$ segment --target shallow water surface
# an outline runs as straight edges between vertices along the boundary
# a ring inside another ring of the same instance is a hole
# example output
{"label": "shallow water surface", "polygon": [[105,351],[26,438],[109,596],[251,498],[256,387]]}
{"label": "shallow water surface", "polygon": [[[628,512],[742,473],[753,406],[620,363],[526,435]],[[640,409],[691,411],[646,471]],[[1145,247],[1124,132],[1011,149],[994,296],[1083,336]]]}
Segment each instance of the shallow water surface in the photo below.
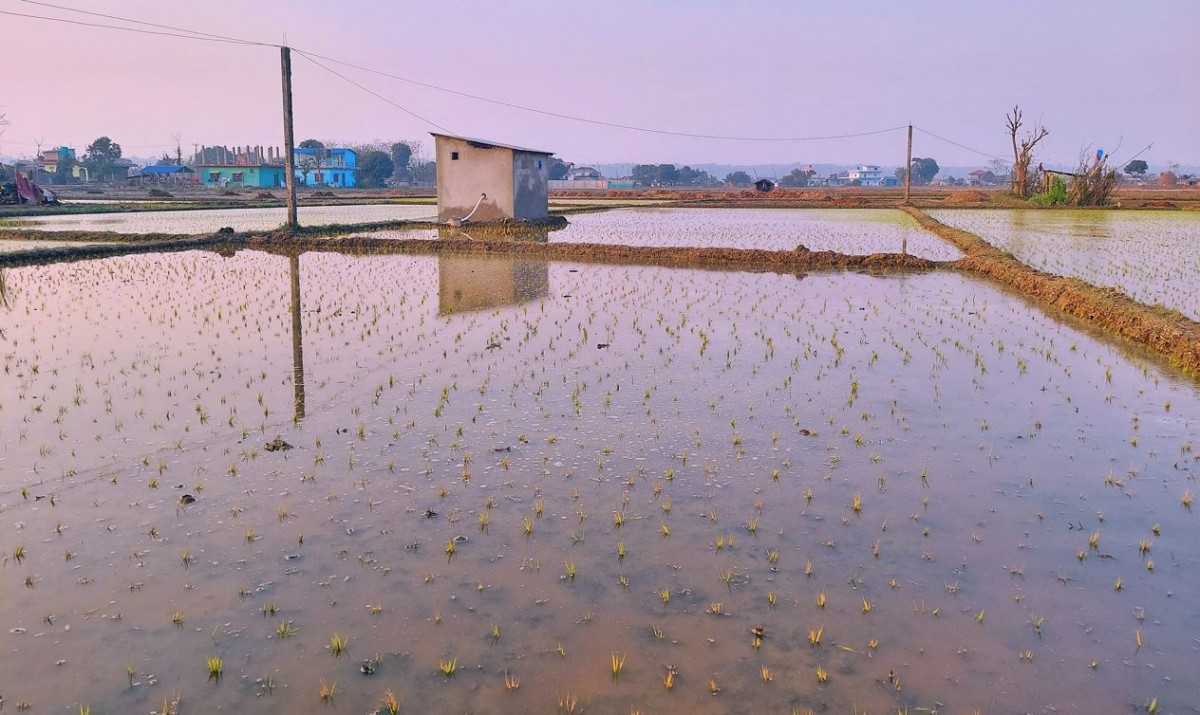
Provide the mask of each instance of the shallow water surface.
{"label": "shallow water surface", "polygon": [[[331,712],[369,713],[391,689],[407,712],[560,712],[575,699],[584,712],[917,712],[1139,712],[1155,697],[1161,712],[1181,712],[1200,699],[1194,665],[1200,652],[1200,538],[1183,496],[1194,491],[1200,392],[1159,364],[1051,319],[1019,298],[952,272],[885,278],[839,273],[798,276],[453,257],[240,253],[227,257],[205,252],[146,255],[6,270],[0,384],[0,666],[4,698],[50,712],[151,712],[178,698],[178,712],[313,712],[321,709],[320,687],[334,685]],[[208,656],[222,657],[222,677],[209,679]],[[348,642],[339,658],[330,645],[335,634]]]}
{"label": "shallow water surface", "polygon": [[1200,316],[1200,213],[1172,211],[1046,210],[1003,210],[945,209],[929,211],[930,215],[946,224],[972,232],[1035,268],[1062,275],[1080,278],[1095,285],[1116,287],[1141,303],[1165,305],[1195,320]]}
{"label": "shallow water surface", "polygon": [[[217,209],[64,215],[28,218],[22,226],[29,230],[76,231],[108,231],[120,233],[205,234],[214,232],[223,227],[231,227],[238,231],[266,231],[278,228],[286,221],[286,208]],[[372,205],[324,206],[298,207],[298,218],[302,225],[320,225],[407,220],[432,217],[437,212],[429,205],[376,204]]]}
{"label": "shallow water surface", "polygon": [[848,254],[899,253],[906,251],[912,255],[938,260],[954,260],[962,256],[959,251],[932,234],[921,229],[911,217],[895,209],[716,209],[694,208],[634,208],[568,216],[570,223],[566,228],[551,233],[551,242],[602,243],[643,246],[726,247],[791,251],[801,244],[814,251],[835,251]]}

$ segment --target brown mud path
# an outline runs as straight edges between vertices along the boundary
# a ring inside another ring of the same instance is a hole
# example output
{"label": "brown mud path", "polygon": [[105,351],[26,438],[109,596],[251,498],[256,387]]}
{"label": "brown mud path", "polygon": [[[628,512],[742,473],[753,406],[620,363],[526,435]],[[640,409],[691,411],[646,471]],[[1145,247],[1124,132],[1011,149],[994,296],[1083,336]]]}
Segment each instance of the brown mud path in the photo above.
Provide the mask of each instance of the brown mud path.
{"label": "brown mud path", "polygon": [[1013,288],[1042,304],[1076,317],[1105,330],[1144,345],[1160,353],[1191,377],[1200,376],[1200,324],[1174,310],[1159,306],[1149,306],[1135,301],[1117,289],[1096,286],[1079,279],[1055,275],[1031,268],[1013,256],[991,245],[975,234],[943,224],[916,207],[906,206],[900,208],[909,214],[925,229],[949,242],[965,254],[963,258],[951,263],[949,267],[985,277]]}

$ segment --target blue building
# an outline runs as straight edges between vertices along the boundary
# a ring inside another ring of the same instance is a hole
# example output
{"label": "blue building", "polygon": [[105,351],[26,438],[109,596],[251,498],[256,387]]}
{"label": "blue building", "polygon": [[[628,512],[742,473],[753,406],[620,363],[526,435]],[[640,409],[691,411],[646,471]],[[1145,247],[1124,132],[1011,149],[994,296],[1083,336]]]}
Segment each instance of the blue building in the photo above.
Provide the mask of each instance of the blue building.
{"label": "blue building", "polygon": [[297,183],[304,186],[321,186],[351,188],[356,187],[356,152],[348,148],[295,148],[294,153]]}

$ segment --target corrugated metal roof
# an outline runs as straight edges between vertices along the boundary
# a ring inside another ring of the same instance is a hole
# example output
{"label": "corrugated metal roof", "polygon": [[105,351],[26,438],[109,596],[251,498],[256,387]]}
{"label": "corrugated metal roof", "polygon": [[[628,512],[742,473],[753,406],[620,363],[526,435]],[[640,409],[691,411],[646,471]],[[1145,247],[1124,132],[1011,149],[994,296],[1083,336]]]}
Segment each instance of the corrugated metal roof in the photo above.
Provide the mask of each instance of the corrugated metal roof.
{"label": "corrugated metal roof", "polygon": [[437,138],[455,139],[465,141],[476,147],[483,148],[502,148],[517,151],[549,155],[553,155],[554,152],[535,149],[475,138],[460,136],[443,134],[431,132],[431,135]]}
{"label": "corrugated metal roof", "polygon": [[141,174],[157,174],[190,173],[194,173],[193,170],[185,166],[165,165],[153,165],[142,168]]}

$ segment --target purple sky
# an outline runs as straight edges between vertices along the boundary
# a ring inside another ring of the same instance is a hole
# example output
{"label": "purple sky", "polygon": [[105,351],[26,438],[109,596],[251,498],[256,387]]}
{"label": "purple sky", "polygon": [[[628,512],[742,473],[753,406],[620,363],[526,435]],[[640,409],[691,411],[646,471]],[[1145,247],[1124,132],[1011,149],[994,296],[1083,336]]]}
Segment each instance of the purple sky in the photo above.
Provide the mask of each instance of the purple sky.
{"label": "purple sky", "polygon": [[[201,2],[47,0],[62,5],[210,32],[291,46],[446,87],[567,114],[682,132],[745,136],[815,136],[875,130],[910,123],[988,153],[1010,156],[1002,117],[1017,102],[1052,130],[1040,156],[1047,162],[1073,163],[1084,145],[1104,147],[1121,159],[1154,142],[1145,158],[1153,164],[1200,162],[1200,2],[1103,0],[975,2],[712,2],[697,0],[622,2],[382,2],[378,0],[205,0]],[[0,109],[11,123],[0,140],[0,155],[32,155],[36,143],[84,147],[98,135],[109,135],[134,156],[162,153],[179,133],[188,154],[193,144],[282,144],[278,50],[135,34],[0,15],[6,72],[0,87]],[[649,161],[748,163],[831,162],[904,163],[904,132],[835,141],[766,143],[660,136],[567,121],[483,103],[333,65],[359,83],[456,133],[544,148],[576,162]],[[342,141],[423,138],[431,127],[296,56],[294,62],[297,141],[309,137]],[[917,133],[914,155],[935,157],[944,165],[984,165],[988,159]],[[0,10],[113,23],[15,0],[0,0]],[[28,71],[14,73],[16,57],[28,60]]]}

